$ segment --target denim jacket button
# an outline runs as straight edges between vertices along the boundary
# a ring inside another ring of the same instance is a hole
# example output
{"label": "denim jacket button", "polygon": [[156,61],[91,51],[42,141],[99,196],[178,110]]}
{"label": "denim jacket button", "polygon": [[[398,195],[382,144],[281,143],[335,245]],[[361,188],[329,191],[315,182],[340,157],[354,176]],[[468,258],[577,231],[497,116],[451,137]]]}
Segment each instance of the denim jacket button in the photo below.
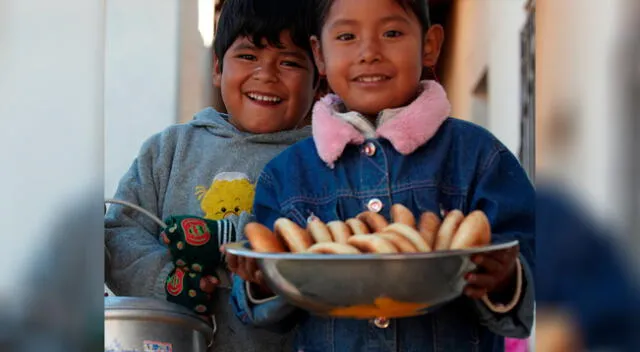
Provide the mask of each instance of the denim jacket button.
{"label": "denim jacket button", "polygon": [[390,320],[386,318],[378,317],[379,318],[375,318],[373,322],[375,326],[381,329],[385,329],[389,327],[390,323]]}
{"label": "denim jacket button", "polygon": [[367,142],[363,148],[363,153],[368,156],[370,157],[376,154],[376,147],[374,143],[370,142]]}
{"label": "denim jacket button", "polygon": [[368,210],[376,213],[380,212],[383,207],[383,204],[381,200],[376,198],[370,199],[367,205]]}

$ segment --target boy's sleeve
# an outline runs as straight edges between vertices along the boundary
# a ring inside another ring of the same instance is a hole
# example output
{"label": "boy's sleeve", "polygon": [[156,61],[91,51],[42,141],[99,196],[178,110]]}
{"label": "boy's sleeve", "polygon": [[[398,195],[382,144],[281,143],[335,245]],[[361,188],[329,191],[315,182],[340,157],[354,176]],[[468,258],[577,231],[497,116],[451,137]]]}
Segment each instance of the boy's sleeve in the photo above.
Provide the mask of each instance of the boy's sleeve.
{"label": "boy's sleeve", "polygon": [[[116,295],[131,296],[153,297],[165,299],[165,285],[167,277],[174,268],[169,250],[158,238],[162,227],[147,216],[136,210],[117,204],[111,204],[105,218],[105,245],[110,254],[110,267],[105,270],[107,274],[105,280],[107,285]],[[140,153],[120,182],[114,198],[135,204],[154,214],[160,214],[161,202],[158,196],[164,193],[158,184],[160,178],[155,174],[154,165],[154,150],[158,143],[153,137],[143,145]]]}
{"label": "boy's sleeve", "polygon": [[[249,286],[244,280],[234,275],[232,285],[231,303],[236,314],[243,323],[261,327],[267,327],[281,331],[286,331],[291,327],[287,318],[296,311],[296,308],[284,301],[281,297],[275,296],[271,299],[265,300],[261,303],[251,300],[248,290]],[[273,225],[278,218],[284,216],[278,209],[278,203],[276,193],[276,188],[266,169],[261,175],[256,187],[256,193],[254,203],[254,213],[256,221],[264,225],[273,230]],[[240,239],[245,239],[244,231],[238,231]]]}
{"label": "boy's sleeve", "polygon": [[470,209],[483,211],[489,219],[492,231],[492,242],[506,242],[514,240],[519,240],[520,252],[519,260],[521,265],[522,283],[520,287],[520,295],[517,305],[507,313],[497,313],[481,300],[473,300],[474,304],[478,311],[481,323],[497,334],[508,337],[519,338],[525,338],[529,336],[532,330],[534,311],[534,291],[533,276],[535,253],[535,191],[528,177],[515,157],[505,147],[500,145],[491,152],[486,159],[482,161],[479,175],[471,191]]}

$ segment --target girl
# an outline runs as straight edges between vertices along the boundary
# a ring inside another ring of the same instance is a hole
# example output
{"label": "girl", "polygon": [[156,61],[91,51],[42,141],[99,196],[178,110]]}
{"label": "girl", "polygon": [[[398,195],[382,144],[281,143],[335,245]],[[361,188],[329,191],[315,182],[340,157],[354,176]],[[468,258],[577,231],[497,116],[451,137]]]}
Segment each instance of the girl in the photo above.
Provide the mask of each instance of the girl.
{"label": "girl", "polygon": [[[417,216],[426,211],[442,213],[456,208],[466,214],[478,208],[490,218],[494,242],[519,239],[520,248],[474,258],[479,270],[468,274],[465,295],[431,314],[387,322],[323,318],[301,313],[277,297],[270,297],[253,262],[230,257],[229,266],[235,273],[232,301],[237,314],[244,322],[259,326],[269,326],[287,321],[297,324],[296,351],[504,351],[504,336],[524,338],[530,334],[533,314],[533,285],[532,276],[534,225],[534,189],[515,157],[488,131],[471,123],[448,117],[450,107],[443,88],[435,81],[420,81],[424,69],[436,65],[443,37],[443,27],[429,24],[426,0],[357,0],[320,0],[318,31],[311,41],[319,72],[326,77],[333,92],[314,105],[312,125],[313,137],[293,145],[268,164],[259,178],[254,206],[257,220],[271,228],[278,217],[288,217],[303,226],[314,216],[326,222],[354,217],[364,210],[377,211],[389,220],[391,204],[403,203]],[[516,284],[517,274],[524,277],[520,286]]]}

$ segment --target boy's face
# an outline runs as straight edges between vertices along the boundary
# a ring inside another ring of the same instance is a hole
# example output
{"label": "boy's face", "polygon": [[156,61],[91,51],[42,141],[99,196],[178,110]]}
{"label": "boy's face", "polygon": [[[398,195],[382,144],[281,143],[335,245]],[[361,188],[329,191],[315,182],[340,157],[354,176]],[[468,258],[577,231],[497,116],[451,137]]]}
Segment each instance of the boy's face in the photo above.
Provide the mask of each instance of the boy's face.
{"label": "boy's face", "polygon": [[[313,80],[314,76],[313,62],[306,52],[293,44],[288,32],[283,32],[280,37],[283,47],[279,48],[268,45],[258,49],[247,37],[239,37],[224,55],[222,73],[220,69],[220,64],[216,58],[214,82],[221,90],[224,103],[230,115],[230,122],[240,130],[253,133],[269,133],[296,128],[310,109],[314,96]],[[267,44],[266,40],[262,43]]]}

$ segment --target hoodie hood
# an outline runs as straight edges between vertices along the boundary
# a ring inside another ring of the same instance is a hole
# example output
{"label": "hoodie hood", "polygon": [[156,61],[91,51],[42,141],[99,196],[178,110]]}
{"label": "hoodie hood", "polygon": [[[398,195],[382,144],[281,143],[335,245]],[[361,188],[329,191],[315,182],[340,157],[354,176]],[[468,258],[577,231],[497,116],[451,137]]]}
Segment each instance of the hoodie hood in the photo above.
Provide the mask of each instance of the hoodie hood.
{"label": "hoodie hood", "polygon": [[237,138],[244,139],[253,143],[282,144],[292,144],[311,135],[311,126],[306,126],[299,129],[275,132],[274,133],[256,134],[245,132],[239,130],[229,122],[229,115],[221,113],[210,107],[209,107],[195,114],[194,118],[190,123],[192,126],[206,129],[210,133],[221,138]]}

